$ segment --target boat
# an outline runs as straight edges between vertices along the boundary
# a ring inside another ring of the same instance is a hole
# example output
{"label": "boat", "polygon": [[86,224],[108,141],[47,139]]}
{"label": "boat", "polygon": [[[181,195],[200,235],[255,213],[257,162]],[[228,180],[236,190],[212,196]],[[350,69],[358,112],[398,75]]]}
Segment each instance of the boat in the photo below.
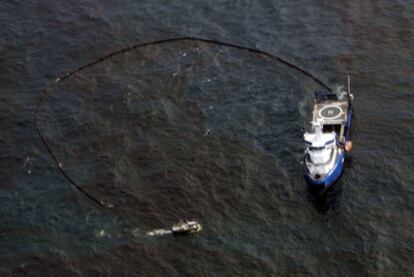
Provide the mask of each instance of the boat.
{"label": "boat", "polygon": [[199,232],[203,229],[202,228],[201,224],[196,221],[192,220],[193,221],[186,220],[185,221],[181,221],[173,225],[171,228],[172,233],[175,235],[194,234]]}
{"label": "boat", "polygon": [[350,78],[348,74],[348,90],[346,91],[341,87],[337,89],[336,93],[328,92],[315,92],[315,101],[313,109],[313,117],[311,123],[311,130],[303,135],[306,145],[305,155],[304,159],[305,171],[304,175],[310,191],[323,192],[327,190],[341,175],[343,170],[346,154],[352,150],[352,141],[350,137],[350,132],[352,112],[353,95],[350,90]]}

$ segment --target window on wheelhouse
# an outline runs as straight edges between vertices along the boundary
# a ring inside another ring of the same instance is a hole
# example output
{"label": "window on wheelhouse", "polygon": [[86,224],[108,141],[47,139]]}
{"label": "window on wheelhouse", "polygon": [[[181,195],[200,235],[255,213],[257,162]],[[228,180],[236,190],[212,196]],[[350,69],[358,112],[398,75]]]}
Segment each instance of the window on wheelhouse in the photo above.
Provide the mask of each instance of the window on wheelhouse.
{"label": "window on wheelhouse", "polygon": [[[314,147],[310,147],[305,156],[306,162],[315,164],[316,165],[323,165],[329,163],[329,162],[332,158],[335,149],[329,148],[328,149],[324,147],[322,149]],[[324,154],[325,151],[327,151],[328,155]]]}

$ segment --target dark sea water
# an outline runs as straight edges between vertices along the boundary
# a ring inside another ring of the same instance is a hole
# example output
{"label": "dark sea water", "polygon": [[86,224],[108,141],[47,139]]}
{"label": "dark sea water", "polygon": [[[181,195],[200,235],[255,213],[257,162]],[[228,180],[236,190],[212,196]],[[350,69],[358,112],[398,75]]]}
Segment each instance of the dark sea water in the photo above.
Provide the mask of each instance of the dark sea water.
{"label": "dark sea water", "polygon": [[[0,275],[71,276],[414,276],[414,2],[410,0],[344,1],[212,1],[96,0],[82,1],[2,0],[0,4],[0,143]],[[353,72],[352,89],[355,96],[353,131],[354,148],[341,178],[322,199],[314,199],[308,195],[303,177],[303,133],[309,122],[314,90],[322,89],[314,81],[277,61],[244,51],[192,41],[182,41],[136,49],[113,57],[75,74],[51,88],[39,114],[41,130],[65,172],[83,189],[112,208],[100,207],[73,187],[59,170],[39,138],[33,123],[38,99],[44,89],[58,77],[110,52],[133,44],[179,36],[193,36],[253,47],[278,55],[308,70],[333,87],[346,84],[346,72]],[[194,218],[202,223],[204,230],[198,235],[177,238],[169,235],[148,237],[146,231],[167,227],[183,218]]]}

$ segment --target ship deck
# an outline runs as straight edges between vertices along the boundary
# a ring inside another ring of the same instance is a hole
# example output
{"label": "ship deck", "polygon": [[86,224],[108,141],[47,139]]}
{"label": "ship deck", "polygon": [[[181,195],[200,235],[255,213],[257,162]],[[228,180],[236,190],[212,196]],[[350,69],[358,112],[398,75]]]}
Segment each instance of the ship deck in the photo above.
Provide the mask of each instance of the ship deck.
{"label": "ship deck", "polygon": [[313,122],[321,122],[322,125],[335,125],[339,124],[342,125],[346,123],[348,114],[348,101],[326,101],[319,103],[315,103],[313,111]]}

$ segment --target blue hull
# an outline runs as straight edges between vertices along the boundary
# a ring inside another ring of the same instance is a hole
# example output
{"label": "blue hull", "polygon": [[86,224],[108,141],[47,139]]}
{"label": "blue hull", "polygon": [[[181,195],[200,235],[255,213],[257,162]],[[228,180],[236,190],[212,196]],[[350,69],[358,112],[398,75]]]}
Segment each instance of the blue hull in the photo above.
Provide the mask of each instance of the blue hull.
{"label": "blue hull", "polygon": [[344,151],[341,151],[341,152],[338,156],[334,167],[325,177],[320,179],[313,179],[305,168],[305,178],[309,186],[309,189],[325,190],[328,188],[340,177],[343,170],[344,164],[345,155]]}

